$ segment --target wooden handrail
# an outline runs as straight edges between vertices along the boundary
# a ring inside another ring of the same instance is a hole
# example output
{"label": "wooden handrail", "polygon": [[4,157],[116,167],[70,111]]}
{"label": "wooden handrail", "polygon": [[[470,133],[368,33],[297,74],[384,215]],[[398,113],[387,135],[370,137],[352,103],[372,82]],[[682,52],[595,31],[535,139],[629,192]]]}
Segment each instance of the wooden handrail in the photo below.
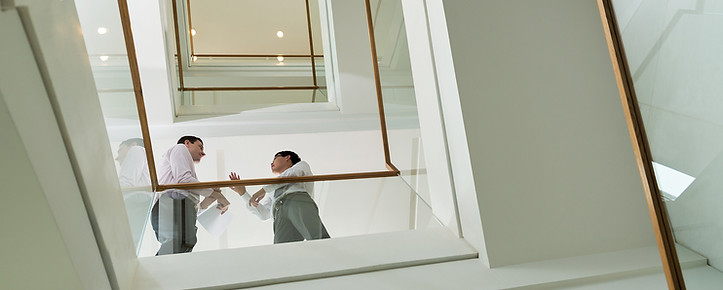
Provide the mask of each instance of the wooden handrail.
{"label": "wooden handrail", "polygon": [[126,0],[118,0],[119,11],[126,48],[128,56],[128,62],[132,80],[135,96],[136,105],[145,149],[147,162],[149,169],[149,175],[151,182],[151,187],[156,188],[158,184],[157,174],[155,170],[155,166],[152,149],[151,142],[150,132],[149,132],[144,100],[142,90],[139,71],[135,49],[129,12]]}
{"label": "wooden handrail", "polygon": [[653,171],[652,156],[643,123],[633,84],[632,75],[629,68],[622,41],[619,27],[616,20],[611,0],[598,0],[598,5],[618,87],[638,167],[643,184],[645,195],[667,282],[669,289],[685,289],[685,285],[680,264],[675,247],[675,243],[665,206]]}
{"label": "wooden handrail", "polygon": [[381,129],[382,141],[384,152],[385,163],[390,167],[395,168],[392,164],[389,149],[389,145],[386,122],[381,85],[379,69],[377,58],[377,53],[372,15],[370,2],[369,0],[365,0],[368,32],[371,50],[371,54],[376,92],[377,98]]}
{"label": "wooden handrail", "polygon": [[[190,189],[220,187],[225,187],[239,185],[259,185],[284,183],[359,179],[397,176],[401,173],[391,162],[384,110],[379,69],[376,59],[377,57],[371,13],[371,6],[369,0],[365,1],[373,68],[380,121],[385,161],[385,165],[388,171],[334,174],[296,177],[252,179],[233,181],[222,181],[191,183],[159,185],[152,150],[151,141],[140,82],[140,78],[132,35],[131,24],[126,0],[118,0],[119,7],[131,72],[139,117],[147,158],[151,180],[151,186],[155,192],[172,188],[181,189]],[[183,64],[180,47],[177,6],[174,0],[172,4],[177,55],[181,90],[195,91],[244,90],[294,90],[319,89],[319,86],[300,86],[284,87],[280,86],[270,87],[231,87],[185,88],[183,82]],[[313,43],[310,48],[313,55]]]}
{"label": "wooden handrail", "polygon": [[189,189],[214,188],[236,186],[242,186],[262,185],[286,183],[311,182],[320,181],[327,181],[344,180],[359,179],[376,178],[397,176],[399,172],[389,171],[378,171],[374,172],[368,172],[354,173],[338,174],[318,175],[294,177],[258,178],[258,179],[233,180],[206,182],[159,185],[156,189],[157,191],[161,191],[169,189]]}
{"label": "wooden handrail", "polygon": [[174,23],[174,32],[176,49],[176,53],[177,65],[179,72],[178,76],[179,82],[179,87],[181,90],[184,88],[183,67],[182,53],[181,51],[179,26],[178,21],[178,17],[176,0],[171,0],[172,4],[172,12]]}

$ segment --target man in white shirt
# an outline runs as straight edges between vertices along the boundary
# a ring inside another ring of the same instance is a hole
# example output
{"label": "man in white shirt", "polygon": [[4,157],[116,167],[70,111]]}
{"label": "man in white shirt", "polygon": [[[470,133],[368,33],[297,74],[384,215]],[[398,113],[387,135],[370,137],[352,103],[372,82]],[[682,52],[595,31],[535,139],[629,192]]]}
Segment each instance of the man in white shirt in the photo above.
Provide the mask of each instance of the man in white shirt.
{"label": "man in white shirt", "polygon": [[151,185],[146,156],[144,147],[143,147],[143,139],[139,138],[132,138],[122,142],[119,146],[116,161],[120,163],[119,178],[121,188],[138,187],[146,187]]}
{"label": "man in white shirt", "polygon": [[[196,244],[196,219],[200,196],[209,197],[218,201],[218,207],[224,214],[230,203],[221,193],[220,189],[203,188],[187,190],[171,189],[158,193],[152,211],[152,225],[161,246],[156,255],[190,252]],[[159,165],[158,178],[160,184],[194,183],[199,182],[196,175],[194,163],[200,162],[201,158],[205,156],[203,143],[200,138],[193,136],[184,136],[179,139],[177,143],[164,154]]]}
{"label": "man in white shirt", "polygon": [[[319,216],[319,210],[313,199],[313,182],[306,182],[302,183],[274,184],[264,186],[252,196],[246,190],[245,186],[236,186],[230,188],[238,193],[247,204],[247,208],[261,219],[266,220],[273,217],[274,221],[274,243],[280,243],[327,238],[330,237],[324,225]],[[313,174],[307,162],[301,160],[297,154],[291,151],[281,151],[276,154],[271,164],[271,171],[279,177],[308,176]],[[233,180],[240,180],[239,176],[233,171],[228,177]],[[271,193],[269,198],[264,199],[267,192]]]}

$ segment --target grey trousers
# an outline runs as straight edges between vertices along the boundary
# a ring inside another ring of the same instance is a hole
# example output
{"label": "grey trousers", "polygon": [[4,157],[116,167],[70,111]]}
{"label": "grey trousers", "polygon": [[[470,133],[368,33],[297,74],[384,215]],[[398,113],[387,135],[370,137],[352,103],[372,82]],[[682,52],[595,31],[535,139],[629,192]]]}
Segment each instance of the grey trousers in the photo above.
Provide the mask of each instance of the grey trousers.
{"label": "grey trousers", "polygon": [[329,234],[319,216],[318,207],[312,198],[305,192],[297,192],[286,195],[280,200],[276,202],[273,212],[274,216],[274,243],[280,243],[319,239],[330,238]]}
{"label": "grey trousers", "polygon": [[196,222],[196,217],[197,213],[194,202],[188,198],[180,199],[172,199],[164,194],[153,207],[151,215],[151,223],[157,239],[161,244],[161,246],[156,255],[160,255],[191,252],[197,241],[196,235],[197,231]]}

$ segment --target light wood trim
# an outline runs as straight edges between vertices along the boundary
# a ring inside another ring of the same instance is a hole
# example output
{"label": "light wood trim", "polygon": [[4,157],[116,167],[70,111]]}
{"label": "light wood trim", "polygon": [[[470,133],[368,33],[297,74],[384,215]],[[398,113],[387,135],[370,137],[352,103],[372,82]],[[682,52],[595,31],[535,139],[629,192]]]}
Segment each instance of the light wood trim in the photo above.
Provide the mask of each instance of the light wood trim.
{"label": "light wood trim", "polygon": [[355,173],[337,174],[319,175],[292,177],[285,177],[237,180],[218,181],[210,182],[188,183],[161,185],[157,186],[157,191],[160,191],[170,189],[189,189],[214,188],[236,186],[242,186],[262,185],[287,183],[326,181],[345,180],[390,177],[397,176],[397,172],[387,171],[378,171],[376,172],[367,172]]}
{"label": "light wood trim", "polygon": [[382,141],[384,152],[385,163],[389,166],[394,167],[391,161],[386,123],[381,86],[378,62],[377,61],[377,56],[372,15],[370,2],[369,0],[365,0],[367,22],[371,52],[372,62],[377,99],[381,128]]}
{"label": "light wood trim", "polygon": [[309,42],[310,52],[311,67],[313,79],[313,84],[314,86],[318,86],[317,80],[315,60],[314,53],[314,49],[312,33],[312,29],[310,15],[310,9],[309,0],[306,0],[305,3],[306,10],[307,26]]}
{"label": "light wood trim", "polygon": [[268,87],[185,87],[181,89],[184,91],[234,91],[255,90],[314,90],[320,88],[316,86],[270,86]]}
{"label": "light wood trim", "polygon": [[398,175],[399,173],[400,175],[400,170],[395,167],[391,162],[388,162],[385,164],[387,169],[392,172],[393,172]]}
{"label": "light wood trim", "polygon": [[171,0],[172,4],[172,12],[174,23],[174,30],[176,49],[176,56],[178,63],[177,64],[179,72],[178,76],[179,80],[179,90],[184,90],[183,65],[181,50],[180,39],[178,17],[176,0]]}
{"label": "light wood trim", "polygon": [[611,0],[598,0],[598,5],[615,74],[633,147],[642,181],[646,199],[658,246],[667,282],[669,289],[685,289],[685,285],[675,246],[675,243],[665,206],[658,188],[652,165],[652,156],[637,101],[632,78],[623,47],[620,31],[615,16]]}
{"label": "light wood trim", "polygon": [[[227,58],[238,57],[240,58],[245,57],[249,58],[256,57],[274,57],[282,56],[286,58],[294,58],[292,57],[305,58],[312,57],[312,55],[300,54],[194,54],[194,56],[201,57],[216,57],[220,58],[229,57]],[[325,55],[313,55],[313,57],[322,57]]]}
{"label": "light wood trim", "polygon": [[153,155],[150,136],[145,108],[137,60],[132,32],[132,29],[126,0],[118,0],[119,11],[128,58],[129,67],[133,84],[138,115],[139,120],[142,133],[151,183],[151,187],[155,189],[158,185],[157,177]]}

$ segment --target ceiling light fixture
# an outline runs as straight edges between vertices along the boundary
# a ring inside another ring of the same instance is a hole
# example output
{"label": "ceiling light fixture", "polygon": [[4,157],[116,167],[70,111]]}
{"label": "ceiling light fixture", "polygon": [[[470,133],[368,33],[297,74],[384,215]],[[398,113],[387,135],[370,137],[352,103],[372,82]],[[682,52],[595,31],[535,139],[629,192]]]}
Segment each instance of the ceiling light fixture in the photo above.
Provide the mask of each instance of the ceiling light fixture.
{"label": "ceiling light fixture", "polygon": [[107,33],[108,31],[109,30],[105,27],[102,27],[102,26],[97,29],[97,33],[102,35]]}
{"label": "ceiling light fixture", "polygon": [[284,37],[284,32],[280,30],[276,32],[277,37],[280,38]]}
{"label": "ceiling light fixture", "polygon": [[99,56],[99,59],[104,62],[108,60],[109,58],[109,56],[107,55],[103,55]]}
{"label": "ceiling light fixture", "polygon": [[196,30],[192,28],[191,31],[191,35],[194,36],[196,35]]}
{"label": "ceiling light fixture", "polygon": [[197,61],[198,57],[196,56],[192,56],[192,61],[195,62]]}
{"label": "ceiling light fixture", "polygon": [[283,62],[285,58],[284,57],[284,56],[279,55],[278,57],[277,55],[277,59],[279,62]]}

